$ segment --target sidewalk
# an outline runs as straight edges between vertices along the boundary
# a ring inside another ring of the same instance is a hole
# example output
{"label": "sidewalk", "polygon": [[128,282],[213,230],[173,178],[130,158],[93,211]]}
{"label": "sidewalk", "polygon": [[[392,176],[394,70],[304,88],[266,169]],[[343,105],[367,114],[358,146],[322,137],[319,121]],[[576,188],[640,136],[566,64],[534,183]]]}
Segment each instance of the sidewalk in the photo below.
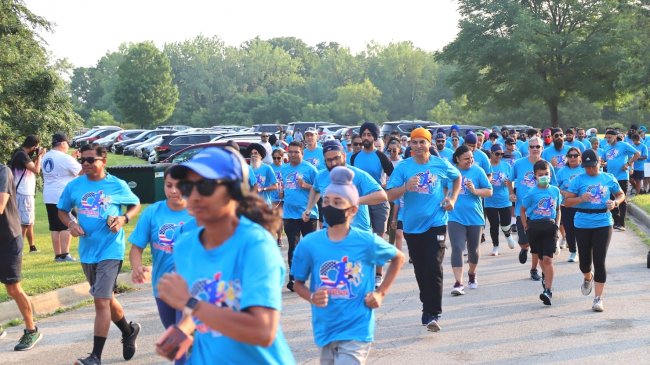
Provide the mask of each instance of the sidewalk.
{"label": "sidewalk", "polygon": [[[376,341],[368,359],[368,364],[438,364],[442,363],[493,364],[550,363],[582,364],[645,363],[650,357],[650,271],[646,267],[647,248],[632,231],[614,232],[607,259],[608,277],[604,295],[605,313],[596,313],[591,310],[593,296],[585,297],[579,292],[582,279],[577,263],[567,263],[568,250],[564,250],[556,262],[556,274],[553,306],[543,306],[538,296],[542,289],[540,283],[529,280],[529,264],[520,265],[517,258],[518,248],[512,251],[501,241],[501,256],[490,257],[491,245],[489,241],[482,245],[478,273],[479,288],[475,290],[466,289],[466,295],[452,298],[449,292],[453,284],[448,251],[445,260],[445,286],[443,303],[442,332],[429,333],[420,324],[420,305],[412,265],[406,264],[383,305],[377,312]],[[43,340],[31,351],[19,353],[12,350],[22,331],[20,327],[8,328],[8,336],[0,341],[0,364],[34,363],[47,364],[71,364],[77,357],[84,356],[92,348],[93,308],[85,307],[42,320],[39,325],[44,334]],[[126,309],[127,319],[143,323],[138,352],[128,364],[167,364],[155,355],[153,345],[162,331],[150,289],[146,286],[141,290],[118,297]],[[310,306],[295,294],[283,289],[282,327],[296,359],[303,364],[318,364],[318,354],[311,335]],[[122,363],[119,331],[113,325],[103,355],[103,364]]]}

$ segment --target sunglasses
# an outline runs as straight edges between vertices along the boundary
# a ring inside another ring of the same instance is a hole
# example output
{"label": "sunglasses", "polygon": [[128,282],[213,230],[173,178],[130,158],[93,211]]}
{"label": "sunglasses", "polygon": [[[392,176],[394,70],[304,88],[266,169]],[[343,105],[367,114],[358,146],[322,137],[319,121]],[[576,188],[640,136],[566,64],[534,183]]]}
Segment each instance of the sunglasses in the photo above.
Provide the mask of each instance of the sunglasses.
{"label": "sunglasses", "polygon": [[362,143],[353,143],[353,146],[362,146]]}
{"label": "sunglasses", "polygon": [[273,160],[280,160],[283,158],[280,156],[276,156],[278,157],[273,157]]}
{"label": "sunglasses", "polygon": [[553,135],[554,138],[561,137],[563,137],[563,134],[557,134]]}
{"label": "sunglasses", "polygon": [[570,158],[576,158],[580,156],[579,154],[567,154],[567,157]]}
{"label": "sunglasses", "polygon": [[266,135],[261,135],[261,138],[267,138],[270,136]]}
{"label": "sunglasses", "polygon": [[79,163],[82,164],[85,162],[92,164],[96,161],[100,160],[103,158],[93,157],[81,157],[77,159]]}
{"label": "sunglasses", "polygon": [[178,188],[182,195],[189,198],[195,186],[200,195],[205,197],[210,196],[213,194],[216,188],[222,181],[211,179],[202,179],[197,181],[182,180],[178,182]]}
{"label": "sunglasses", "polygon": [[530,145],[529,148],[532,149],[541,149],[541,146],[539,145]]}
{"label": "sunglasses", "polygon": [[504,155],[503,153],[494,153],[495,156],[500,157]]}

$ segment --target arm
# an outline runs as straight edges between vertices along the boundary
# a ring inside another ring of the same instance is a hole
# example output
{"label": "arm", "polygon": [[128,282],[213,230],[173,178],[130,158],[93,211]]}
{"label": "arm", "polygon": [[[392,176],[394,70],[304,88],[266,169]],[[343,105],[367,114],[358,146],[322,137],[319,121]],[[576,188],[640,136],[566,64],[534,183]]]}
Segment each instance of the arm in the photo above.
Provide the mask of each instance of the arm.
{"label": "arm", "polygon": [[0,215],[4,214],[8,201],[10,197],[10,194],[8,193],[2,192],[4,193],[0,193]]}
{"label": "arm", "polygon": [[72,236],[77,237],[85,235],[85,232],[75,219],[74,221],[70,216],[69,212],[59,209],[58,212],[58,217],[61,222],[69,229]]}
{"label": "arm", "polygon": [[388,200],[386,191],[382,190],[381,190],[374,192],[359,198],[359,205],[375,205],[384,202]]}
{"label": "arm", "polygon": [[520,209],[520,216],[522,225],[524,229],[525,232],[528,228],[527,223],[526,209],[523,205]]}
{"label": "arm", "polygon": [[262,191],[273,191],[278,190],[278,183],[277,183],[270,185],[266,187],[262,188]]}
{"label": "arm", "polygon": [[133,218],[137,215],[140,210],[141,206],[139,203],[134,205],[127,205],[127,209],[125,213],[113,221],[109,228],[110,228],[112,232],[116,232],[129,222]]}
{"label": "arm", "polygon": [[458,195],[460,190],[462,177],[460,175],[453,181],[452,185],[452,189],[451,196],[448,196],[443,200],[447,203],[443,206],[445,210],[449,211],[453,210],[456,200],[457,202]]}
{"label": "arm", "polygon": [[640,152],[638,151],[636,151],[633,156],[629,159],[626,165],[624,165],[624,169],[628,167],[632,167],[634,163],[640,156]]}
{"label": "arm", "polygon": [[393,258],[392,258],[382,283],[376,290],[367,294],[365,298],[365,304],[369,307],[374,309],[380,307],[382,303],[383,299],[397,276],[405,260],[404,254],[398,250]]}
{"label": "arm", "polygon": [[142,256],[144,249],[132,244],[131,249],[129,254],[129,258],[132,269],[132,282],[137,284],[141,284],[145,282],[146,277],[145,273],[150,270],[142,265]]}
{"label": "arm", "polygon": [[406,186],[407,185],[404,185],[397,187],[387,190],[386,192],[388,199],[388,200],[392,201],[396,200],[402,196],[407,191]]}
{"label": "arm", "polygon": [[302,218],[306,223],[309,219],[310,214],[312,209],[313,209],[317,202],[320,198],[320,193],[316,192],[312,187],[310,190],[308,202],[307,206],[304,212],[302,214]]}

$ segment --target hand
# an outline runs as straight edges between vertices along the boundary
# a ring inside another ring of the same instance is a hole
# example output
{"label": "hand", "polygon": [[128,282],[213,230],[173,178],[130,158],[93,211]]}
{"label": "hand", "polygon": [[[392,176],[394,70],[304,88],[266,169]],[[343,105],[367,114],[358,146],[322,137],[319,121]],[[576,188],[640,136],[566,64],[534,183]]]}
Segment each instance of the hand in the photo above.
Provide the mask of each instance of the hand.
{"label": "hand", "polygon": [[150,272],[148,268],[143,266],[140,266],[136,267],[132,267],[132,282],[136,284],[141,284],[145,283],[146,279],[146,274],[144,273]]}
{"label": "hand", "polygon": [[374,292],[371,292],[366,295],[364,300],[366,305],[367,306],[372,309],[375,309],[380,307],[382,303],[384,296],[384,295],[376,291],[372,291]]}
{"label": "hand", "polygon": [[419,178],[416,176],[414,176],[410,178],[405,185],[406,191],[416,191],[419,183]]}
{"label": "hand", "polygon": [[76,221],[71,221],[73,222],[70,222],[68,228],[69,226],[70,234],[74,237],[78,237],[83,236],[85,235],[85,231],[82,228]]}
{"label": "hand", "polygon": [[81,152],[78,150],[74,150],[71,155],[73,158],[77,159],[81,157]]}
{"label": "hand", "polygon": [[555,157],[553,157],[550,162],[551,162],[551,164],[553,167],[557,167],[557,156]]}
{"label": "hand", "polygon": [[453,210],[455,202],[452,201],[451,198],[447,197],[445,197],[442,203],[443,208],[445,211],[449,211]]}
{"label": "hand", "polygon": [[280,199],[284,199],[284,192],[283,190],[279,190],[278,193],[278,195]]}
{"label": "hand", "polygon": [[592,197],[591,193],[585,192],[587,193],[582,194],[580,197],[581,202],[588,202],[591,198]]}
{"label": "hand", "polygon": [[169,305],[178,310],[182,310],[190,297],[188,286],[185,280],[177,273],[167,273],[161,277],[158,283],[158,289],[159,297]]}
{"label": "hand", "polygon": [[115,233],[119,231],[126,223],[126,218],[123,216],[119,216],[114,218],[112,222],[109,226],[110,230]]}
{"label": "hand", "polygon": [[621,169],[623,171],[624,171],[628,170],[629,166],[628,164],[624,164]]}
{"label": "hand", "polygon": [[328,292],[326,288],[322,287],[323,288],[320,288],[315,292],[311,294],[311,296],[310,300],[312,304],[318,307],[326,307],[328,303]]}
{"label": "hand", "polygon": [[617,206],[615,201],[613,200],[608,200],[607,199],[606,204],[608,210],[612,210],[616,208]]}
{"label": "hand", "polygon": [[307,210],[303,212],[301,217],[304,222],[308,222],[310,218],[310,211],[307,211]]}
{"label": "hand", "polygon": [[392,222],[391,220],[391,228],[394,230],[398,229],[397,228],[397,221],[393,220]]}
{"label": "hand", "polygon": [[516,194],[510,194],[509,196],[509,200],[512,202],[516,202]]}
{"label": "hand", "polygon": [[168,328],[162,336],[156,343],[156,353],[172,361],[179,359],[185,354],[192,343],[193,339],[191,335],[188,335],[184,332],[176,324]]}
{"label": "hand", "polygon": [[476,191],[472,181],[468,179],[465,181],[465,185],[468,191],[473,194],[476,195]]}
{"label": "hand", "polygon": [[39,153],[39,157],[43,156],[47,151],[47,149],[42,147],[41,146]]}

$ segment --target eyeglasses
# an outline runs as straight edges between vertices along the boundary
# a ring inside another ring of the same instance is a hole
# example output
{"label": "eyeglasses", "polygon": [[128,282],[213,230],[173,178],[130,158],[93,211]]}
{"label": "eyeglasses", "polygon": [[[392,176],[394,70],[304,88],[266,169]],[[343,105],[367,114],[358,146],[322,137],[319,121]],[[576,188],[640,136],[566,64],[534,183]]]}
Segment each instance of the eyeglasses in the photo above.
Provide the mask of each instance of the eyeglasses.
{"label": "eyeglasses", "polygon": [[202,179],[197,181],[182,180],[178,182],[178,188],[182,195],[189,198],[195,186],[200,195],[205,197],[210,196],[213,194],[216,188],[222,181],[211,179]]}
{"label": "eyeglasses", "polygon": [[358,146],[356,147],[361,146],[362,146],[362,143],[353,143],[353,146]]}
{"label": "eyeglasses", "polygon": [[500,157],[504,155],[503,153],[496,153],[495,151],[494,155],[497,157]]}
{"label": "eyeglasses", "polygon": [[277,157],[273,157],[273,160],[280,160],[283,158],[280,156],[275,156]]}
{"label": "eyeglasses", "polygon": [[554,138],[563,137],[563,134],[559,133],[558,134],[554,134],[553,136]]}
{"label": "eyeglasses", "polygon": [[567,154],[567,157],[570,158],[576,158],[580,156],[579,154]]}
{"label": "eyeglasses", "polygon": [[529,145],[529,148],[532,149],[541,149],[541,146],[539,145]]}
{"label": "eyeglasses", "polygon": [[90,163],[88,164],[93,164],[95,161],[100,160],[101,160],[101,158],[95,157],[81,157],[77,159],[80,164],[82,164],[85,162]]}
{"label": "eyeglasses", "polygon": [[437,140],[434,142],[439,143],[446,143],[446,140]]}
{"label": "eyeglasses", "polygon": [[460,140],[456,138],[452,138],[452,141],[455,142],[459,141]]}

